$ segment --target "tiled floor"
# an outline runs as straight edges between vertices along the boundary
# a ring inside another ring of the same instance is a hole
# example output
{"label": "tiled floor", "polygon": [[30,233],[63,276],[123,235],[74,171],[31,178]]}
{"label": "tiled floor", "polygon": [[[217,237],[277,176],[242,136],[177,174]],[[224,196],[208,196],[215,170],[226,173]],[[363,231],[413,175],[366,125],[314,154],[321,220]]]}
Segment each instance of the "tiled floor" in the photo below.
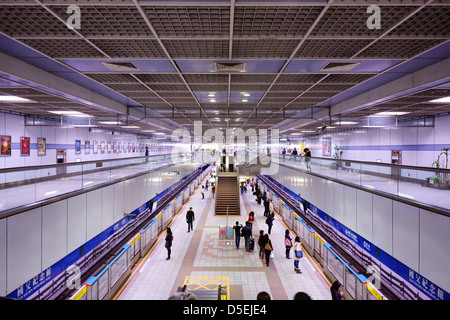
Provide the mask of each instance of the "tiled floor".
{"label": "tiled floor", "polygon": [[[219,238],[219,226],[225,226],[227,222],[226,216],[214,216],[214,200],[209,192],[206,192],[204,201],[197,189],[175,218],[171,226],[174,236],[171,259],[166,261],[167,254],[163,239],[160,240],[146,258],[138,263],[129,282],[117,299],[122,300],[130,300],[153,299],[165,300],[175,292],[178,286],[182,286],[187,276],[225,276],[229,278],[230,292],[229,300],[255,300],[257,295],[261,291],[267,291],[274,300],[291,300],[297,291],[307,292],[315,300],[330,300],[329,284],[308,256],[299,263],[303,274],[294,273],[293,259],[285,259],[284,235],[285,227],[277,216],[270,236],[274,249],[274,258],[268,267],[259,259],[257,247],[253,252],[246,252],[244,248],[244,239],[241,238],[240,249],[236,248],[234,239],[224,240]],[[233,226],[237,220],[244,225],[249,211],[254,210],[256,220],[253,226],[253,233],[257,241],[260,227],[267,231],[267,226],[264,222],[263,206],[257,204],[250,190],[241,197],[241,216],[228,216],[228,225]],[[195,214],[194,231],[187,233],[187,225],[185,221],[186,210],[192,206]]]}

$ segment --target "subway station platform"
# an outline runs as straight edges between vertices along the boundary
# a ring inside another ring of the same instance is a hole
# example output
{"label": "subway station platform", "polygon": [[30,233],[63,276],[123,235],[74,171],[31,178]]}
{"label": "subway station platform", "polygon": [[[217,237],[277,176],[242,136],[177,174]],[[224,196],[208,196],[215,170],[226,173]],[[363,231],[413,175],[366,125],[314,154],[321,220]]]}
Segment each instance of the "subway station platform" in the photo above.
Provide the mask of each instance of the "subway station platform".
{"label": "subway station platform", "polygon": [[[137,264],[128,280],[113,299],[120,300],[166,300],[176,292],[177,288],[186,284],[188,290],[202,288],[216,291],[218,283],[226,287],[226,300],[255,300],[259,292],[266,291],[273,300],[292,300],[296,292],[305,292],[314,300],[331,300],[330,284],[313,261],[306,253],[300,262],[301,275],[294,271],[293,248],[290,254],[291,259],[287,259],[285,255],[284,235],[286,228],[277,213],[270,236],[273,246],[274,257],[267,266],[259,257],[257,243],[260,229],[267,233],[264,214],[264,206],[257,203],[250,189],[240,197],[241,216],[215,216],[214,211],[215,202],[210,189],[204,193],[206,198],[202,199],[199,186],[174,218],[170,226],[174,237],[170,261],[166,260],[167,252],[164,239],[167,232],[162,233],[155,245]],[[252,229],[256,244],[254,252],[246,252],[244,239],[242,236],[239,249],[236,248],[234,239],[221,239],[218,227],[227,225],[231,227],[238,221],[244,225],[250,211],[255,211],[255,221]],[[191,206],[195,214],[194,230],[187,233],[186,212]]]}

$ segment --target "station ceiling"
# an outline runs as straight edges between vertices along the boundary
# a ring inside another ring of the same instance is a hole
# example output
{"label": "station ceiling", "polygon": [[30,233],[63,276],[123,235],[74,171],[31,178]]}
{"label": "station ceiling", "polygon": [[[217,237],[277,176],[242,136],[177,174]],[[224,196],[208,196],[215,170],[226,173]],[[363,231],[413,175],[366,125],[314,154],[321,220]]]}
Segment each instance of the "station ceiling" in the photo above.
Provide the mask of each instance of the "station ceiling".
{"label": "station ceiling", "polygon": [[[25,63],[20,66],[4,60],[0,65],[0,95],[11,95],[30,99],[26,102],[0,102],[0,109],[43,117],[58,117],[48,111],[76,111],[92,116],[87,120],[91,124],[150,134],[156,132],[169,133],[176,128],[185,128],[192,131],[195,121],[201,121],[203,130],[211,128],[278,129],[282,135],[312,134],[325,125],[331,130],[366,126],[369,117],[380,112],[398,112],[396,121],[450,113],[450,102],[429,102],[436,99],[450,96],[450,2],[443,0],[407,0],[273,1],[253,0],[163,1],[109,0],[105,1],[23,0],[1,0],[0,5],[0,52]],[[80,25],[72,28],[77,12],[68,8],[75,4],[79,10]],[[375,4],[379,10],[379,28],[375,25],[377,12],[370,9]]]}

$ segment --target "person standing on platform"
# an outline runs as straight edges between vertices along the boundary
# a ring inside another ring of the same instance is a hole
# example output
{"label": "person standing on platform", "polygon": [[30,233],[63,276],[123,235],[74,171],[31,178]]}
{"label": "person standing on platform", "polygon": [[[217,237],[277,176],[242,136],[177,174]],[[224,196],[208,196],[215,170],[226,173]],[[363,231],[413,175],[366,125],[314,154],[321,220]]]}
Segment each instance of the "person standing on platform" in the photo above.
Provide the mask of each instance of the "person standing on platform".
{"label": "person standing on platform", "polygon": [[215,183],[214,185],[213,183],[212,188],[211,190],[213,199],[215,198],[215,192],[216,188],[215,187]]}
{"label": "person standing on platform", "polygon": [[267,197],[264,201],[264,205],[265,209],[264,213],[264,217],[267,217],[269,213],[269,205],[270,201]]}
{"label": "person standing on platform", "polygon": [[294,246],[293,244],[294,250],[294,267],[295,267],[294,271],[298,273],[302,273],[300,269],[299,268],[299,262],[303,254],[301,247],[301,244],[299,236],[296,236],[295,239]]}
{"label": "person standing on platform", "polygon": [[332,298],[332,300],[343,300],[343,294],[339,289],[341,286],[341,284],[337,279],[332,285],[330,289],[331,294]]}
{"label": "person standing on platform", "polygon": [[268,210],[269,214],[274,215],[274,210],[273,201],[271,198],[269,201]]}
{"label": "person standing on platform", "polygon": [[306,167],[308,171],[311,171],[310,162],[311,154],[311,150],[310,152],[309,148],[305,148],[304,151],[305,161]]}
{"label": "person standing on platform", "polygon": [[241,230],[243,227],[237,220],[235,226],[233,226],[234,231],[235,235],[235,238],[236,248],[239,249],[241,233]]}
{"label": "person standing on platform", "polygon": [[265,250],[264,245],[265,247],[264,238],[264,231],[262,230],[260,230],[260,234],[258,239],[259,251],[259,258],[263,260],[264,260],[264,256]]}
{"label": "person standing on platform", "polygon": [[251,231],[252,229],[252,227],[254,220],[255,222],[254,217],[254,212],[252,211],[249,213],[248,220],[250,227]]}
{"label": "person standing on platform", "polygon": [[201,192],[200,190],[202,197],[202,201],[204,198],[204,187],[202,184],[202,187]]}
{"label": "person standing on platform", "polygon": [[270,256],[273,250],[273,247],[270,239],[268,234],[265,234],[265,240],[264,238],[265,246],[265,253],[266,265],[269,266],[270,258]]}
{"label": "person standing on platform", "polygon": [[170,259],[171,252],[171,248],[173,239],[173,235],[171,229],[169,228],[171,227],[167,228],[167,231],[165,239],[165,246],[167,250],[168,253],[168,257],[165,259],[168,260]]}
{"label": "person standing on platform", "polygon": [[186,219],[188,226],[188,232],[189,234],[190,230],[193,230],[193,223],[195,219],[195,217],[194,213],[192,209],[192,207],[190,207],[190,208],[186,215]]}
{"label": "person standing on platform", "polygon": [[285,232],[285,240],[286,254],[286,258],[289,259],[290,259],[290,251],[292,247],[292,239],[289,233],[289,232],[288,228]]}
{"label": "person standing on platform", "polygon": [[245,247],[246,251],[252,251],[249,249],[249,245],[251,234],[252,236],[252,231],[249,225],[249,223],[247,220],[245,227],[242,228],[241,232],[241,236],[243,236],[245,241]]}
{"label": "person standing on platform", "polygon": [[268,226],[268,234],[272,233],[271,232],[271,231],[273,224],[274,217],[273,214],[269,213],[266,219],[266,221],[265,221]]}

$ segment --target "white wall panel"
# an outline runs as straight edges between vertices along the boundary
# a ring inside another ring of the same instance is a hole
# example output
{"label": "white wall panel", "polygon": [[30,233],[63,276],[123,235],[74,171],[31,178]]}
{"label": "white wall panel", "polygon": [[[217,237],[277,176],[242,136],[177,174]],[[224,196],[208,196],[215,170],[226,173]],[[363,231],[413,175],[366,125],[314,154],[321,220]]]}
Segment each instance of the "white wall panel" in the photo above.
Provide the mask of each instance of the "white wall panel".
{"label": "white wall panel", "polygon": [[42,207],[42,269],[45,269],[54,264],[67,254],[67,200],[62,200]]}
{"label": "white wall panel", "polygon": [[88,241],[94,237],[102,231],[102,225],[101,221],[102,213],[102,195],[101,188],[87,193],[87,241]]}
{"label": "white wall panel", "polygon": [[344,185],[343,185],[339,183],[334,183],[333,186],[334,190],[333,191],[333,204],[334,208],[333,213],[333,217],[337,220],[341,222],[343,222],[344,218],[344,206],[345,202],[344,191]]}
{"label": "white wall panel", "polygon": [[373,215],[372,242],[377,246],[387,253],[392,255],[392,237],[393,223],[392,208],[393,204],[391,199],[373,194],[373,198],[372,207]]}
{"label": "white wall panel", "polygon": [[114,221],[119,221],[124,215],[125,210],[124,209],[124,182],[121,182],[114,185],[114,209],[113,207],[114,213]]}
{"label": "white wall panel", "polygon": [[397,201],[393,201],[393,253],[396,258],[413,269],[417,271],[419,266],[419,210],[418,208]]}
{"label": "white wall panel", "polygon": [[445,216],[433,213],[420,208],[420,267],[419,271],[422,275],[443,288],[447,291],[450,291],[450,277],[448,272],[450,263],[450,241],[448,241],[448,235],[450,228],[450,218]]}
{"label": "white wall panel", "polygon": [[356,221],[357,225],[356,232],[363,237],[368,240],[372,242],[372,224],[373,220],[372,207],[372,194],[361,190],[357,190],[357,214]]}
{"label": "white wall panel", "polygon": [[333,212],[334,210],[334,185],[335,183],[331,181],[325,181],[324,186],[324,203],[323,210],[328,214],[331,216],[334,216]]}
{"label": "white wall panel", "polygon": [[80,194],[80,195],[67,199],[68,203],[68,241],[67,239],[68,253],[69,253],[84,244],[87,240],[87,194]]}
{"label": "white wall panel", "polygon": [[9,293],[42,271],[41,266],[41,253],[42,249],[40,240],[42,235],[41,220],[41,208],[30,210],[21,214],[12,216],[7,218],[7,280],[7,292]]}
{"label": "white wall panel", "polygon": [[356,231],[356,209],[357,211],[356,204],[356,190],[357,189],[346,186],[344,186],[344,218],[341,222],[345,225],[352,230]]}
{"label": "white wall panel", "polygon": [[102,231],[106,229],[115,223],[114,218],[114,185],[113,185],[112,185],[102,188],[101,187],[102,215],[101,221],[102,227]]}
{"label": "white wall panel", "polygon": [[133,197],[132,195],[133,191],[133,182],[129,180],[125,180],[127,181],[124,181],[124,211],[130,213],[128,212],[132,212],[134,210],[132,201]]}

